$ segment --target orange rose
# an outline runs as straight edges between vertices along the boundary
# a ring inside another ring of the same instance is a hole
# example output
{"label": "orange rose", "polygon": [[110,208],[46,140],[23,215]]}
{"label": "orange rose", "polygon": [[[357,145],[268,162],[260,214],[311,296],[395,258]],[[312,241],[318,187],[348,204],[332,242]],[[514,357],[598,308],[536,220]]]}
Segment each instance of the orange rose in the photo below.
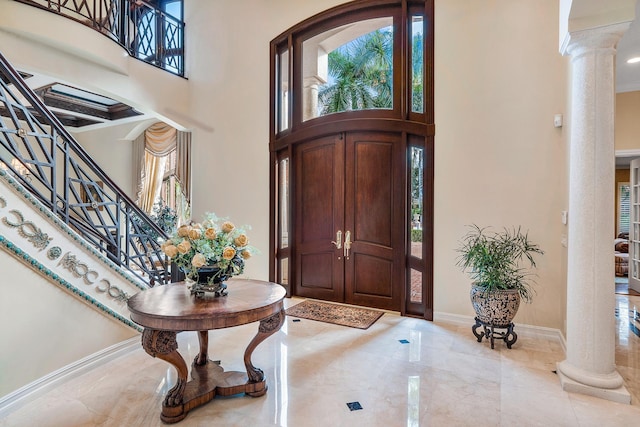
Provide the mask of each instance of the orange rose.
{"label": "orange rose", "polygon": [[222,224],[222,230],[224,233],[228,233],[232,231],[235,227],[233,223],[227,221]]}
{"label": "orange rose", "polygon": [[179,253],[184,254],[188,253],[190,251],[191,247],[191,245],[189,241],[186,240],[177,245],[177,249]]}
{"label": "orange rose", "polygon": [[190,228],[191,228],[190,226],[185,224],[185,225],[180,226],[177,231],[178,236],[181,237],[187,237],[189,233]]}
{"label": "orange rose", "polygon": [[206,265],[206,259],[204,255],[200,253],[197,253],[193,258],[191,263],[193,267],[198,268],[203,266]]}
{"label": "orange rose", "polygon": [[168,244],[163,250],[166,255],[170,258],[173,258],[177,256],[178,252],[178,250],[176,246],[172,244]]}
{"label": "orange rose", "polygon": [[215,239],[216,235],[215,229],[213,228],[207,228],[204,234],[205,238],[211,240]]}
{"label": "orange rose", "polygon": [[251,253],[249,251],[245,250],[241,252],[241,255],[243,259],[249,259],[251,257]]}
{"label": "orange rose", "polygon": [[234,248],[230,247],[225,247],[222,255],[224,259],[229,260],[233,259],[236,253],[236,251]]}
{"label": "orange rose", "polygon": [[198,228],[191,228],[188,233],[188,235],[189,239],[194,240],[196,240],[200,238],[201,236],[201,230]]}
{"label": "orange rose", "polygon": [[237,237],[236,237],[234,241],[237,246],[242,247],[247,245],[248,243],[248,237],[244,234],[242,234]]}

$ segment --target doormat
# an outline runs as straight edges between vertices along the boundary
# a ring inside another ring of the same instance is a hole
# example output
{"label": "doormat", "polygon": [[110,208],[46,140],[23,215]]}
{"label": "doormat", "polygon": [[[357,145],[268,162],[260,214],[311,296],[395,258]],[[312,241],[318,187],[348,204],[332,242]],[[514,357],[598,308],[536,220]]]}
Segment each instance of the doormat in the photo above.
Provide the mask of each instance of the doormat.
{"label": "doormat", "polygon": [[374,310],[358,307],[335,304],[310,300],[306,300],[285,310],[288,316],[296,317],[362,329],[367,329],[379,319],[385,313],[382,311]]}

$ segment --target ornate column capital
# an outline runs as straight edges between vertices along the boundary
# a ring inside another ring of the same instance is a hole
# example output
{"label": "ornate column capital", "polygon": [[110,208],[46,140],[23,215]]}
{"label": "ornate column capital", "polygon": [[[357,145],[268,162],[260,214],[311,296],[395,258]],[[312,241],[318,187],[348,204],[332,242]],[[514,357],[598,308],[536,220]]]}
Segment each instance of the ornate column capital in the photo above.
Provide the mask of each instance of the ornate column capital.
{"label": "ornate column capital", "polygon": [[618,42],[622,36],[629,28],[631,22],[626,22],[606,26],[571,32],[567,35],[562,44],[560,52],[564,56],[569,55],[574,59],[590,52],[603,51],[609,51],[613,55]]}

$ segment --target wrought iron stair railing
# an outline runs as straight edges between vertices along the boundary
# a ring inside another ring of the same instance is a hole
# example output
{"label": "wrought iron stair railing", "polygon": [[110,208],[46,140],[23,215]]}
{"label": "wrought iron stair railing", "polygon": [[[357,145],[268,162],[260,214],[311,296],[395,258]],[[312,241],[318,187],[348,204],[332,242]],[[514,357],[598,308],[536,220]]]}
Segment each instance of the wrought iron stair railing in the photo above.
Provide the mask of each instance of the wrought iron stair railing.
{"label": "wrought iron stair railing", "polygon": [[169,261],[161,250],[158,238],[143,231],[153,229],[158,236],[166,237],[165,233],[136,205],[93,160],[28,86],[4,56],[0,52],[0,166],[5,169],[53,213],[115,263],[146,283],[169,283],[171,271]]}
{"label": "wrought iron stair railing", "polygon": [[170,15],[164,11],[143,0],[14,0],[19,2],[46,10],[76,21],[98,31],[122,45],[131,56],[180,76],[184,76],[184,22]]}

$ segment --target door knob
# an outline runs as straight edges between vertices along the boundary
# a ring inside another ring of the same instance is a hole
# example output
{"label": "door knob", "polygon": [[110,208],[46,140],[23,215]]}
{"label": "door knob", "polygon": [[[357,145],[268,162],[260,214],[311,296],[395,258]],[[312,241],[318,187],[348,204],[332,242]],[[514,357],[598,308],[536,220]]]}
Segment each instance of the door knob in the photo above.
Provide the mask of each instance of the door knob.
{"label": "door knob", "polygon": [[337,249],[343,248],[342,247],[342,231],[340,230],[338,230],[336,234],[336,241],[332,241],[331,243],[333,243]]}
{"label": "door knob", "polygon": [[351,235],[350,231],[346,231],[345,235],[344,248],[344,257],[347,259],[349,259],[349,253],[351,246],[352,242],[351,241]]}

